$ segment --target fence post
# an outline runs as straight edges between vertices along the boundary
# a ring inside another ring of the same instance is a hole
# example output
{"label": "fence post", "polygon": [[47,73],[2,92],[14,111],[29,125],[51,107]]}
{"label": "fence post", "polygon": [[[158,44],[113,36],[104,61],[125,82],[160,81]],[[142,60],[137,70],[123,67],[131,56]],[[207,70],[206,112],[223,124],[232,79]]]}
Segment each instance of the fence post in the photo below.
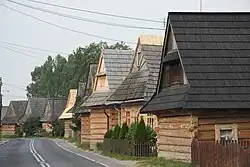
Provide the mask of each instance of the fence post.
{"label": "fence post", "polygon": [[192,167],[200,167],[200,152],[201,154],[200,149],[199,142],[195,137],[192,141],[191,146],[191,161]]}

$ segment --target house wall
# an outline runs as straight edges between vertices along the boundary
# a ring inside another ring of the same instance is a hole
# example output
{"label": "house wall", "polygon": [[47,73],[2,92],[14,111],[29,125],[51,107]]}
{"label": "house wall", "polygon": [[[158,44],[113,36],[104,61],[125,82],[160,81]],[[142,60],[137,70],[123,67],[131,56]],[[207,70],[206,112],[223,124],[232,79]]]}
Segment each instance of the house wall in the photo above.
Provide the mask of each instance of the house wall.
{"label": "house wall", "polygon": [[16,126],[17,125],[13,125],[9,124],[11,125],[2,125],[2,133],[5,135],[14,135],[15,134]]}
{"label": "house wall", "polygon": [[82,143],[87,142],[91,141],[90,140],[90,114],[85,114],[80,116],[81,122],[81,141]]}
{"label": "house wall", "polygon": [[117,123],[117,112],[115,109],[109,108],[103,109],[105,108],[100,108],[102,109],[92,109],[90,115],[90,148],[92,149],[96,149],[96,144],[100,142],[103,142],[104,136],[106,132],[108,129],[108,120],[106,115],[105,112],[108,114],[109,118],[109,129],[113,128]]}
{"label": "house wall", "polygon": [[72,125],[72,120],[70,119],[64,119],[64,128],[65,132],[64,136],[65,138],[72,137],[73,137],[74,134],[72,129],[70,127],[71,123]]}
{"label": "house wall", "polygon": [[142,106],[143,105],[134,104],[136,105],[123,105],[121,111],[121,124],[125,122],[127,122],[129,126],[130,125],[135,122],[140,120],[141,117],[143,117],[145,124],[150,126],[154,129],[156,130],[158,126],[157,116],[152,114],[139,114],[140,110]]}
{"label": "house wall", "polygon": [[165,157],[168,159],[173,159],[190,162],[191,160],[191,145],[193,133],[189,131],[192,119],[193,118],[189,115],[183,116],[169,116],[159,115],[158,118],[159,127],[158,138],[158,155],[161,157]]}
{"label": "house wall", "polygon": [[198,116],[198,133],[197,135],[199,140],[206,141],[213,141],[217,140],[216,133],[216,125],[229,125],[236,126],[237,132],[238,140],[250,140],[250,113],[247,111],[230,111],[232,112],[224,111],[217,111],[216,113],[210,112],[209,114],[205,115],[203,111],[203,114]]}
{"label": "house wall", "polygon": [[49,123],[45,122],[43,123],[42,124],[42,129],[43,129],[47,132],[51,132],[52,130],[52,125]]}

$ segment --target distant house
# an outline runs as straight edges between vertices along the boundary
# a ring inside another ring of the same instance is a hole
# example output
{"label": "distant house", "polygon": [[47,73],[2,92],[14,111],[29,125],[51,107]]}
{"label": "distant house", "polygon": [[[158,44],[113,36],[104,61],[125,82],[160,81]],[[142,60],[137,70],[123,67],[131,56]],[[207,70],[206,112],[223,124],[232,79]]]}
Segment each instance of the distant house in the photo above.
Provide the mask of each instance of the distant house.
{"label": "distant house", "polygon": [[91,121],[90,128],[90,142],[91,148],[95,148],[96,143],[103,141],[104,135],[108,129],[114,127],[117,123],[117,115],[118,111],[116,107],[115,103],[107,103],[107,99],[120,84],[124,80],[128,73],[132,62],[133,51],[129,50],[123,50],[103,49],[100,56],[96,74],[93,88],[93,92],[81,106],[86,109],[90,109],[90,123]]}
{"label": "distant house", "polygon": [[1,112],[1,122],[3,120],[6,115],[8,108],[8,106],[3,106]]}
{"label": "distant house", "polygon": [[45,111],[47,105],[48,99],[46,98],[39,98],[33,97],[29,99],[27,105],[26,109],[23,115],[20,119],[19,121],[22,125],[23,124],[30,118],[42,118],[43,115]]}
{"label": "distant house", "polygon": [[71,129],[72,123],[72,118],[73,114],[72,113],[68,113],[69,110],[74,106],[76,99],[77,93],[77,89],[70,89],[70,90],[66,106],[59,118],[59,119],[64,121],[64,125],[65,131],[64,137],[68,138],[69,137],[73,137],[74,133],[73,135],[73,130]]}
{"label": "distant house", "polygon": [[5,134],[10,135],[14,135],[14,134],[16,130],[16,126],[17,128],[20,124],[20,119],[23,115],[26,109],[27,105],[27,101],[11,101],[7,109],[7,112],[3,120],[2,121],[2,133]]}
{"label": "distant house", "polygon": [[145,123],[153,128],[157,128],[157,119],[155,115],[149,114],[145,114],[139,115],[140,108],[151,98],[156,90],[156,88],[158,77],[161,59],[162,48],[163,42],[163,37],[161,36],[145,35],[141,35],[138,39],[134,57],[133,62],[130,68],[130,72],[124,81],[116,89],[113,93],[109,98],[108,101],[119,101],[121,104],[121,110],[119,113],[118,119],[119,124],[126,122],[130,125],[132,123],[138,121],[139,116],[143,116]]}
{"label": "distant house", "polygon": [[67,101],[66,99],[58,98],[54,98],[52,99],[48,99],[48,100],[45,111],[43,115],[43,116],[40,121],[42,122],[42,128],[48,132],[51,132],[52,130],[52,122],[58,120],[59,117],[62,113],[65,108]]}
{"label": "distant house", "polygon": [[194,137],[201,141],[210,141],[233,140],[241,141],[250,139],[250,79],[250,29],[249,25],[250,17],[250,13],[169,13],[164,43],[159,81],[156,94],[141,110],[142,113],[152,113],[157,115],[159,120],[159,130],[158,141],[159,155],[163,157],[186,160],[190,161],[191,153],[190,143]]}

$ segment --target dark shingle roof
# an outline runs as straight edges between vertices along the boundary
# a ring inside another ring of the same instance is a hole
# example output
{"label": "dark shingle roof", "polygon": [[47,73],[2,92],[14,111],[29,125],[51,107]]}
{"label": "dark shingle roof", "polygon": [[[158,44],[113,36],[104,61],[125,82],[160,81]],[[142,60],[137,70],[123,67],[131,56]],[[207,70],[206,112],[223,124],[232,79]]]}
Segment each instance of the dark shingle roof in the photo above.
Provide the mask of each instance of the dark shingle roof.
{"label": "dark shingle roof", "polygon": [[14,124],[19,123],[20,118],[22,117],[26,109],[27,103],[27,101],[11,101],[8,107],[6,115],[3,120],[3,124]]}
{"label": "dark shingle roof", "polygon": [[132,63],[133,50],[120,50],[108,49],[104,49],[102,53],[103,55],[104,66],[106,70],[106,74],[109,87],[109,90],[104,92],[100,92],[96,91],[92,93],[82,105],[82,107],[86,107],[102,105],[105,104],[105,103],[107,99],[110,95],[122,82],[128,74]]}
{"label": "dark shingle roof", "polygon": [[90,96],[92,94],[94,81],[97,70],[97,66],[99,65],[95,64],[91,64],[89,68],[88,78],[85,92],[85,96]]}
{"label": "dark shingle roof", "polygon": [[110,97],[108,100],[111,101],[122,101],[138,99],[142,99],[146,101],[149,100],[154,93],[156,88],[159,71],[160,66],[160,62],[162,50],[162,46],[158,45],[147,45],[143,44],[142,47],[142,53],[147,65],[147,69],[145,70],[141,70],[134,72],[130,73],[122,83],[115,91]]}
{"label": "dark shingle roof", "polygon": [[1,120],[3,120],[6,115],[8,108],[8,106],[3,106],[1,112]]}
{"label": "dark shingle roof", "polygon": [[[183,108],[250,108],[250,23],[250,13],[169,13],[169,21],[171,24],[186,76],[190,86],[185,97],[185,104],[183,104]],[[148,103],[142,111],[149,111],[148,107],[151,102]],[[161,93],[155,96],[156,100]]]}
{"label": "dark shingle roof", "polygon": [[62,113],[65,108],[67,101],[66,99],[49,99],[47,103],[46,109],[44,113],[42,118],[41,119],[42,122],[50,121],[54,121],[57,120]]}
{"label": "dark shingle roof", "polygon": [[37,117],[42,117],[45,111],[45,110],[48,100],[47,98],[30,98],[28,101],[27,107],[25,112],[23,116],[20,120],[21,123],[24,123],[28,118]]}

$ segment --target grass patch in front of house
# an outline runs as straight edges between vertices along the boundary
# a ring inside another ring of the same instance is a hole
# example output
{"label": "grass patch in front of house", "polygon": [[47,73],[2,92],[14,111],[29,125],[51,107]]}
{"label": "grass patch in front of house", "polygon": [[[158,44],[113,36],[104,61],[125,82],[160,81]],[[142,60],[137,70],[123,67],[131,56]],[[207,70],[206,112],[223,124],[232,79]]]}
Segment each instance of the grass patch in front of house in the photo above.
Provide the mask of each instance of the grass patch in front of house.
{"label": "grass patch in front of house", "polygon": [[192,166],[188,163],[181,162],[170,160],[164,159],[166,158],[158,157],[153,157],[155,158],[151,158],[144,160],[140,161],[137,163],[137,167],[190,167]]}
{"label": "grass patch in front of house", "polygon": [[147,157],[138,157],[125,155],[112,153],[105,153],[103,152],[100,154],[108,157],[114,158],[118,160],[133,160],[131,161],[145,160],[149,158]]}

